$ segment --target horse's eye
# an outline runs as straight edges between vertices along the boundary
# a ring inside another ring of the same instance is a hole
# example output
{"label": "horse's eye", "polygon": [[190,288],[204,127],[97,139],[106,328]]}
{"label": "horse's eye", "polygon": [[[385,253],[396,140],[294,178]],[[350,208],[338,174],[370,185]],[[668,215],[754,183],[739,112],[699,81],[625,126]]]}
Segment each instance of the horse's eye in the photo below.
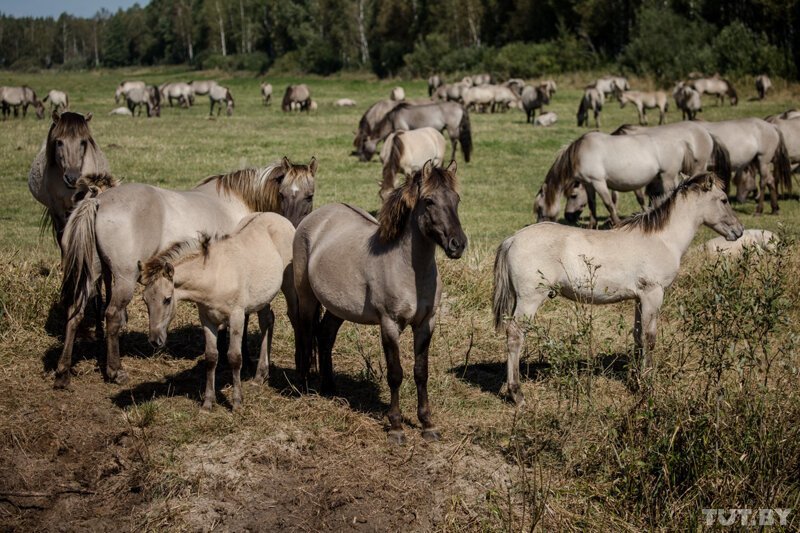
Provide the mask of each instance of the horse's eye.
{"label": "horse's eye", "polygon": [[430,198],[425,198],[425,204],[428,206],[436,205],[434,199]]}
{"label": "horse's eye", "polygon": [[306,201],[310,202],[314,201],[313,200],[314,195],[313,194],[306,196]]}
{"label": "horse's eye", "polygon": [[727,204],[728,202],[728,198],[726,197],[721,200],[723,204]]}
{"label": "horse's eye", "polygon": [[63,142],[61,139],[58,139],[56,142],[56,143],[58,147],[62,147],[64,143]]}
{"label": "horse's eye", "polygon": [[172,297],[167,297],[165,298],[164,299],[164,305],[169,305],[171,303],[172,299]]}
{"label": "horse's eye", "polygon": [[81,143],[81,145],[84,149],[87,145],[87,141],[86,140],[82,140]]}

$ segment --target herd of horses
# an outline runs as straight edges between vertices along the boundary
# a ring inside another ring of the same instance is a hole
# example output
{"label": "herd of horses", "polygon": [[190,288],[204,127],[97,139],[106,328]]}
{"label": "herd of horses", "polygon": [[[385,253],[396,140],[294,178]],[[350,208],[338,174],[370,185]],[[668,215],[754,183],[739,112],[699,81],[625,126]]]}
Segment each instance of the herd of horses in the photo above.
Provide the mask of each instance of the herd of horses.
{"label": "herd of horses", "polygon": [[[241,379],[248,315],[257,313],[262,339],[255,379],[263,381],[269,373],[275,317],[270,304],[279,291],[284,295],[295,342],[295,363],[301,391],[309,390],[315,351],[319,360],[320,392],[335,393],[332,349],[343,321],[379,325],[390,391],[389,441],[405,442],[398,396],[403,377],[398,337],[408,327],[412,328],[418,417],[425,440],[437,440],[441,435],[431,416],[427,390],[429,349],[442,289],[435,252],[440,247],[448,258],[460,259],[468,244],[459,216],[460,191],[456,158],[459,144],[465,163],[470,161],[473,146],[469,108],[506,106],[501,86],[518,97],[547,103],[557,89],[552,79],[529,85],[517,79],[496,86],[489,75],[476,75],[447,86],[435,75],[429,81],[429,96],[445,98],[407,100],[402,89],[370,106],[361,118],[352,154],[367,162],[379,149],[383,163],[382,204],[376,218],[357,206],[335,203],[312,209],[318,171],[317,159],[298,165],[285,157],[271,165],[207,177],[189,190],[169,190],[142,183],[117,183],[89,127],[92,116],[56,109],[44,143],[29,171],[29,189],[44,207],[61,251],[63,278],[61,296],[67,318],[64,344],[55,374],[55,388],[69,388],[75,339],[88,308],[94,308],[97,332],[106,342],[104,378],[121,385],[129,380],[120,358],[120,338],[137,284],[142,284],[149,317],[149,342],[163,347],[179,300],[196,303],[204,334],[207,377],[203,407],[210,410],[216,398],[214,376],[218,358],[217,335],[225,329],[230,337],[227,355],[233,374],[232,407],[242,403]],[[518,404],[524,403],[519,380],[519,359],[525,336],[525,324],[547,298],[557,295],[597,305],[635,299],[636,369],[649,366],[664,292],[678,275],[681,259],[702,224],[734,243],[745,232],[727,200],[731,181],[744,190],[759,176],[757,213],[762,211],[766,188],[775,214],[779,190],[790,192],[792,166],[800,163],[800,114],[790,111],[776,117],[716,122],[688,121],[652,127],[622,126],[612,134],[589,131],[557,154],[533,203],[537,222],[502,241],[495,256],[493,307],[495,325],[507,338],[507,395]],[[157,88],[138,82],[122,82],[115,98],[143,104],[148,115],[166,98],[188,106],[197,94],[219,95],[230,91],[215,83],[167,84]],[[647,107],[649,100],[636,98],[624,78],[608,76],[586,89],[600,104],[610,94]],[[288,86],[281,105],[286,111],[309,110],[312,102],[307,85]],[[617,192],[636,191],[644,212],[624,220],[616,210]],[[568,196],[566,220],[575,220],[586,203],[591,212],[589,229],[556,223],[563,196]],[[609,211],[612,230],[597,230],[596,193]],[[501,96],[495,101],[481,100],[481,87]],[[272,86],[261,86],[264,105],[270,104]],[[461,84],[461,100],[450,99],[450,87]],[[453,144],[448,163],[444,130]]]}

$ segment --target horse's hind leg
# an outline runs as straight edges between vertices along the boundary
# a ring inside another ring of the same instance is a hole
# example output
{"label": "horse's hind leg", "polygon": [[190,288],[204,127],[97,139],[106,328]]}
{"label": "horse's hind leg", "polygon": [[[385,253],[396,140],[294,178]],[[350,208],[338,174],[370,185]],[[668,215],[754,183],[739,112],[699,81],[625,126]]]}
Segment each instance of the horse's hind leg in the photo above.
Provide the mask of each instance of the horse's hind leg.
{"label": "horse's hind leg", "polygon": [[659,311],[663,301],[663,289],[657,288],[640,295],[636,303],[636,308],[634,328],[634,338],[636,345],[636,359],[641,362],[641,369],[645,370],[652,365],[652,352],[655,346],[657,333],[657,320]]}
{"label": "horse's hind leg", "polygon": [[760,196],[762,199],[762,206],[763,204],[763,196],[765,188],[769,190],[770,197],[771,213],[776,215],[779,211],[779,206],[777,188],[773,173],[770,168],[769,163],[761,162],[767,158],[760,158],[760,171],[761,179]]}
{"label": "horse's hind leg", "polygon": [[390,319],[384,318],[381,324],[381,333],[383,349],[387,365],[387,379],[391,394],[390,408],[387,415],[390,423],[390,428],[387,437],[389,441],[398,444],[405,444],[405,437],[402,426],[402,416],[399,403],[399,390],[402,383],[403,373],[400,358],[398,338],[400,332],[396,323]]}
{"label": "horse's hind leg", "polygon": [[327,311],[326,311],[318,327],[317,338],[321,379],[321,393],[330,395],[335,394],[335,387],[332,360],[332,351],[338,331],[342,324],[343,320]]}
{"label": "horse's hind leg", "polygon": [[413,329],[415,358],[414,371],[414,377],[417,390],[418,407],[417,411],[418,417],[423,429],[423,438],[428,441],[440,440],[440,432],[432,422],[428,394],[428,365],[429,347],[435,323],[435,315],[431,315],[428,320],[420,324]]}
{"label": "horse's hind leg", "polygon": [[242,342],[245,317],[244,308],[232,313],[229,320],[229,330],[230,340],[227,355],[228,360],[231,370],[233,387],[232,396],[232,409],[237,410],[241,407],[242,401],[241,373],[242,363],[242,357],[241,346]]}
{"label": "horse's hind leg", "polygon": [[111,297],[105,312],[107,331],[106,377],[111,381],[123,385],[128,379],[127,373],[121,366],[119,347],[119,339],[126,320],[126,308],[133,296],[135,276],[117,275],[112,284]]}
{"label": "horse's hind leg", "polygon": [[272,342],[274,329],[274,314],[269,304],[258,312],[259,327],[261,334],[261,345],[259,359],[256,374],[254,380],[258,383],[263,383],[269,378],[269,368],[271,361]]}
{"label": "horse's hind leg", "polygon": [[512,319],[507,322],[506,327],[507,347],[508,351],[506,393],[515,403],[519,407],[524,407],[525,401],[521,388],[520,371],[520,363],[521,353],[525,344],[525,328],[518,322],[526,317],[531,321],[547,296],[548,292],[538,291],[526,300],[520,298],[517,303],[517,308]]}
{"label": "horse's hind leg", "polygon": [[84,316],[84,308],[72,304],[67,311],[68,318],[65,335],[64,346],[60,357],[58,363],[55,375],[54,388],[59,389],[64,389],[69,388],[71,367],[72,363],[72,355],[77,328]]}

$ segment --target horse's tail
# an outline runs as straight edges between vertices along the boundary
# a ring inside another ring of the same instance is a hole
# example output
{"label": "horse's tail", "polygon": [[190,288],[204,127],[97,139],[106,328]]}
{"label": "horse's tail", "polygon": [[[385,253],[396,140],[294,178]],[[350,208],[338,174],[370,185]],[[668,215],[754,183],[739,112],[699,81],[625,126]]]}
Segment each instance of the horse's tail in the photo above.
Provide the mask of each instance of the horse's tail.
{"label": "horse's tail", "polygon": [[291,97],[293,86],[289,85],[284,94],[281,106],[283,111],[290,111],[291,107],[291,101],[292,103]]}
{"label": "horse's tail", "polygon": [[578,127],[582,127],[585,121],[588,127],[588,99],[585,94],[581,99],[577,113]]}
{"label": "horse's tail", "polygon": [[62,237],[62,246],[63,252],[62,265],[63,277],[61,291],[62,302],[67,310],[74,309],[74,313],[81,309],[85,308],[87,302],[94,294],[95,286],[101,275],[101,266],[96,244],[95,220],[99,204],[98,198],[86,198],[76,206],[69,218]]}
{"label": "horse's tail", "polygon": [[724,189],[727,194],[732,176],[732,171],[729,153],[727,149],[715,136],[711,135],[713,144],[712,147],[713,169],[717,176],[721,178],[724,184]]}
{"label": "horse's tail", "polygon": [[43,99],[42,101],[45,102],[47,102],[50,95],[49,92]]}
{"label": "horse's tail", "polygon": [[465,162],[469,162],[473,146],[472,145],[471,125],[470,124],[469,113],[464,106],[463,112],[459,126],[459,140],[461,144],[462,152],[464,156]]}
{"label": "horse's tail", "polygon": [[496,254],[494,266],[494,279],[493,306],[494,324],[496,329],[499,329],[503,323],[505,317],[513,316],[516,307],[517,297],[511,277],[508,259],[509,250],[514,241],[513,236],[504,240],[498,248]]}
{"label": "horse's tail", "polygon": [[558,196],[575,177],[579,151],[584,141],[586,133],[558,153],[554,162],[548,171],[544,181],[545,201],[547,205],[551,205],[557,200]]}
{"label": "horse's tail", "polygon": [[404,147],[402,140],[402,134],[399,132],[394,135],[389,156],[383,167],[383,186],[392,188],[388,190],[394,189],[394,180],[400,167],[400,160],[403,153]]}
{"label": "horse's tail", "polygon": [[776,128],[779,135],[779,144],[772,161],[774,168],[774,173],[778,186],[785,193],[791,194],[792,190],[791,171],[791,163],[782,132]]}

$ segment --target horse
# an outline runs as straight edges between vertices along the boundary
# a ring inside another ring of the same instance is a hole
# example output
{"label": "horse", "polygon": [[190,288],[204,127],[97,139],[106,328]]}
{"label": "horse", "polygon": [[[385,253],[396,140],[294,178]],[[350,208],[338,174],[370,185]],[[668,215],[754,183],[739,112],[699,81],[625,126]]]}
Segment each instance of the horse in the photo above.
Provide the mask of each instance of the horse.
{"label": "horse", "polygon": [[711,78],[701,78],[693,80],[688,84],[701,94],[709,94],[715,96],[717,105],[724,102],[726,94],[729,98],[731,107],[738,105],[738,96],[736,90],[728,80],[720,78],[713,77]]}
{"label": "horse", "polygon": [[10,115],[10,108],[13,108],[15,118],[19,115],[19,108],[22,107],[22,117],[26,117],[29,106],[33,105],[37,119],[43,119],[45,110],[43,103],[39,101],[34,90],[26,85],[18,87],[4,87],[0,94],[0,104],[2,107],[3,119]]}
{"label": "horse", "polygon": [[133,114],[130,109],[126,106],[121,106],[123,107],[118,107],[111,110],[108,114],[111,116],[133,116]]}
{"label": "horse", "polygon": [[539,115],[534,121],[534,125],[537,126],[547,127],[552,125],[556,123],[558,119],[558,115],[554,112],[546,112]]}
{"label": "horse", "polygon": [[141,81],[122,81],[117,87],[115,93],[115,103],[119,104],[120,98],[126,98],[128,93],[131,89],[136,88],[144,89],[146,86],[145,82]]}
{"label": "horse", "polygon": [[356,106],[356,101],[352,99],[348,98],[340,98],[335,101],[334,104],[335,107],[352,107]]}
{"label": "horse", "polygon": [[786,147],[788,156],[793,169],[800,165],[800,121],[795,118],[780,118],[786,114],[784,114],[767,117],[765,120],[775,126],[781,134]]}
{"label": "horse", "polygon": [[521,78],[510,78],[503,83],[503,86],[507,87],[514,92],[517,96],[521,96],[522,91],[526,84]]}
{"label": "horse", "polygon": [[451,84],[445,84],[438,87],[433,96],[433,100],[447,101],[462,102],[464,92],[473,86],[470,79],[469,83],[465,81],[458,82]]}
{"label": "horse", "polygon": [[[574,181],[572,185],[565,188],[564,193],[567,201],[565,206],[564,217],[568,224],[577,225],[583,210],[588,204],[588,196],[586,189],[582,183],[578,181]],[[633,191],[640,206],[644,211],[645,205],[645,194],[644,189],[638,189]],[[618,206],[618,192],[612,189],[611,193],[613,206]]]}
{"label": "horse", "polygon": [[766,97],[767,93],[772,87],[772,83],[770,79],[765,73],[756,77],[755,84],[758,95],[758,99],[762,100]]}
{"label": "horse", "polygon": [[[120,366],[119,337],[126,315],[126,308],[133,295],[138,274],[138,262],[146,260],[173,243],[195,238],[200,233],[219,235],[231,232],[244,217],[253,212],[278,212],[296,225],[311,211],[317,167],[316,159],[312,158],[309,165],[293,165],[285,156],[282,161],[262,168],[238,170],[229,174],[208,177],[191,190],[185,191],[168,190],[144,184],[124,184],[81,202],[69,218],[62,240],[64,255],[62,262],[63,273],[62,298],[68,310],[64,347],[56,371],[54,386],[61,389],[68,386],[75,330],[83,315],[87,300],[94,295],[96,282],[102,278],[105,284],[108,299],[105,312],[107,349],[105,375],[108,380],[118,383],[127,382],[127,372]],[[290,319],[294,320],[293,302],[288,302]]]}
{"label": "horse", "polygon": [[222,103],[226,102],[226,112],[227,116],[232,116],[234,107],[234,100],[228,88],[219,85],[215,85],[209,89],[208,94],[210,102],[210,111],[209,116],[213,116],[213,110],[216,103],[218,110],[217,117],[220,113],[222,108]]}
{"label": "horse", "polygon": [[273,92],[273,88],[271,83],[265,83],[260,84],[260,89],[262,97],[263,105],[268,106],[271,102]]}
{"label": "horse", "polygon": [[550,100],[549,92],[546,85],[542,84],[535,87],[534,86],[526,85],[522,90],[520,98],[522,107],[526,114],[526,122],[530,123],[532,119],[535,119],[535,115],[536,109],[541,109],[543,105],[549,104]]}
{"label": "horse", "polygon": [[[496,93],[492,86],[481,85],[483,86],[474,86],[467,89],[463,92],[462,97],[464,108],[468,110],[473,109],[479,110],[484,112],[488,109],[495,110],[495,99]],[[507,100],[512,101],[517,100],[514,94],[508,88],[503,88],[507,93]]]}
{"label": "horse", "polygon": [[370,106],[360,119],[357,133],[353,143],[355,149],[351,154],[359,157],[359,161],[369,161],[372,157],[375,151],[374,149],[369,152],[365,150],[365,144],[370,137],[377,124],[381,122],[386,115],[397,106],[400,102],[389,100],[381,100]]}
{"label": "horse", "polygon": [[472,86],[490,85],[492,83],[492,79],[491,75],[487,73],[482,73],[484,74],[479,74],[471,76],[471,80]]}
{"label": "horse", "polygon": [[407,177],[420,170],[427,161],[432,161],[434,166],[441,166],[444,160],[446,141],[440,132],[434,128],[426,127],[409,131],[399,131],[391,133],[385,140],[381,153],[381,159],[383,163],[383,180],[381,184],[380,197],[384,202],[395,188],[396,175],[401,172]]}
{"label": "horse", "polygon": [[[557,86],[555,81],[551,79],[547,79],[542,81],[538,85],[544,87],[548,94],[548,98],[552,98],[553,94],[556,94]],[[625,80],[625,84],[627,84],[627,80]]]}
{"label": "horse", "polygon": [[396,101],[401,101],[405,100],[405,92],[402,87],[398,86],[393,88],[390,93],[390,99]]}
{"label": "horse", "polygon": [[309,111],[309,104],[311,99],[310,90],[306,84],[301,84],[297,85],[289,85],[286,90],[282,102],[282,109],[285,113],[293,110],[292,106],[293,102],[300,105],[297,109]]}
{"label": "horse", "polygon": [[160,108],[159,101],[155,101],[154,94],[159,95],[159,90],[151,91],[149,87],[142,88],[134,87],[127,92],[126,99],[127,104],[132,116],[138,106],[138,116],[141,116],[143,106],[146,112],[146,117],[160,117]]}
{"label": "horse", "polygon": [[702,173],[682,183],[658,206],[625,221],[620,227],[607,231],[589,230],[551,223],[541,223],[526,227],[505,240],[498,248],[494,265],[493,315],[495,328],[506,333],[508,350],[506,390],[517,405],[525,404],[519,378],[519,360],[526,336],[521,321],[533,318],[543,302],[557,293],[574,301],[601,305],[636,299],[635,332],[636,355],[641,358],[641,369],[648,369],[656,339],[658,315],[665,293],[679,272],[681,260],[701,225],[706,225],[732,242],[742,235],[743,227],[732,210],[725,192],[712,173]]}
{"label": "horse", "polygon": [[[344,320],[363,324],[380,325],[383,348],[387,364],[387,378],[391,393],[388,440],[401,445],[405,440],[399,403],[399,391],[403,376],[397,339],[406,326],[411,325],[414,338],[414,377],[417,388],[418,417],[422,425],[422,436],[427,440],[439,440],[440,432],[432,422],[427,392],[428,352],[442,289],[435,258],[436,247],[441,246],[449,259],[461,258],[468,242],[458,217],[457,168],[454,160],[446,169],[436,168],[430,160],[383,203],[377,220],[361,209],[345,204],[329,204],[314,211],[298,226],[293,247],[293,266],[300,315],[295,339],[299,342],[296,363],[303,389],[307,388],[310,359],[314,338],[318,347],[322,393],[334,393],[334,379],[331,353],[338,330]],[[319,321],[320,303],[327,310]]]}
{"label": "horse", "polygon": [[442,78],[438,75],[432,75],[427,79],[428,87],[428,93],[429,97],[432,97],[434,92],[442,85]]}
{"label": "horse", "polygon": [[665,119],[665,115],[668,109],[668,101],[667,94],[662,91],[649,92],[635,91],[626,91],[616,90],[614,93],[622,109],[628,103],[634,105],[637,111],[640,125],[647,125],[646,109],[658,109],[660,113],[659,125],[663,124]]}
{"label": "horse", "polygon": [[194,103],[194,93],[190,85],[184,82],[169,82],[171,83],[166,83],[159,87],[161,98],[166,98],[171,108],[173,105],[173,99],[175,99],[181,107],[188,108]]}
{"label": "horse", "polygon": [[588,132],[560,152],[547,174],[544,182],[535,199],[534,206],[538,221],[555,221],[558,213],[561,193],[577,179],[586,186],[591,213],[590,227],[596,227],[595,191],[599,194],[610,215],[613,225],[617,226],[621,223],[611,195],[611,189],[623,192],[634,191],[647,186],[651,197],[673,190],[678,183],[680,173],[692,175],[695,169],[695,156],[685,140],[665,137],[657,138],[645,135],[611,135],[599,132]]}
{"label": "horse", "polygon": [[773,250],[779,239],[776,235],[767,230],[757,229],[746,229],[740,238],[735,241],[729,241],[722,237],[716,237],[709,240],[702,245],[702,249],[708,254],[713,256],[720,255],[730,257],[735,257],[741,255],[746,247],[761,249]]}
{"label": "horse", "polygon": [[202,96],[207,95],[212,88],[219,85],[217,81],[211,80],[204,80],[200,81],[190,81],[188,84],[193,94]]}
{"label": "horse", "polygon": [[394,107],[376,126],[363,145],[364,152],[368,154],[376,151],[377,143],[385,139],[390,133],[400,130],[412,130],[424,127],[432,127],[440,132],[446,128],[452,144],[452,158],[454,160],[459,141],[466,162],[470,161],[472,146],[471,129],[468,111],[461,105],[454,102],[436,102],[427,104],[415,105],[404,102]]}
{"label": "horse", "polygon": [[631,89],[626,78],[621,76],[604,76],[594,81],[593,83],[586,87],[586,89],[595,88],[601,95],[601,102],[604,102],[606,95],[612,95],[617,88],[621,91],[626,91]]}
{"label": "horse", "polygon": [[583,96],[580,102],[577,114],[577,123],[578,127],[584,126],[589,127],[589,111],[593,111],[595,122],[595,128],[599,128],[599,117],[601,112],[604,99],[603,94],[593,86],[585,89]]}
{"label": "horse", "polygon": [[[744,201],[746,197],[745,187],[741,186],[746,167],[753,165],[758,168],[760,183],[757,199],[757,206],[754,214],[759,215],[763,212],[765,187],[770,190],[770,201],[772,213],[777,214],[779,210],[777,185],[791,193],[791,165],[787,149],[782,135],[776,126],[761,119],[752,118],[714,122],[698,122],[710,132],[729,151],[731,168],[736,171],[735,182],[742,191],[737,191],[737,199]],[[774,165],[774,170],[770,169],[770,163]],[[743,191],[745,198],[741,197]]]}
{"label": "horse", "polygon": [[225,327],[231,332],[227,355],[233,378],[232,410],[240,408],[242,401],[241,379],[242,357],[242,341],[246,334],[246,317],[248,313],[258,313],[261,336],[261,348],[255,381],[262,383],[268,378],[274,322],[274,315],[269,305],[282,288],[287,300],[294,300],[292,261],[292,241],[296,230],[290,221],[275,213],[255,213],[243,218],[231,235],[212,241],[209,235],[175,244],[140,264],[140,280],[144,286],[143,297],[149,313],[149,340],[156,348],[165,345],[169,325],[175,316],[178,302],[187,300],[196,303],[205,338],[206,382],[203,410],[211,410],[215,400],[215,372],[218,358],[217,337],[220,328]]}
{"label": "horse", "polygon": [[49,91],[47,95],[43,98],[42,102],[50,101],[51,109],[58,112],[67,111],[69,107],[69,99],[67,93],[55,89]]}
{"label": "horse", "polygon": [[70,213],[75,205],[73,198],[79,178],[83,175],[109,173],[109,163],[91,135],[89,123],[92,119],[92,114],[82,115],[70,112],[59,113],[55,110],[52,114],[52,123],[42,147],[34,159],[30,169],[28,183],[29,189],[34,198],[45,207],[44,223],[48,220],[52,226],[56,240],[59,244]]}
{"label": "horse", "polygon": [[696,119],[697,113],[702,111],[702,102],[700,93],[690,86],[680,81],[675,87],[672,92],[677,108],[681,110],[683,120],[688,120],[692,121]]}

